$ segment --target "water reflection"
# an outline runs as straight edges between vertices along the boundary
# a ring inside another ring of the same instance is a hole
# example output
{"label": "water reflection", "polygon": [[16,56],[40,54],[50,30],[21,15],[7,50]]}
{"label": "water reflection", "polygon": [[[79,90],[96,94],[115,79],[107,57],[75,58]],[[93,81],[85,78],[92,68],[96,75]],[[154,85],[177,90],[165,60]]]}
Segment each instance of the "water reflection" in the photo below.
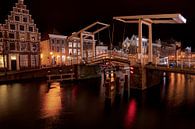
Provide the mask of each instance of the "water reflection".
{"label": "water reflection", "polygon": [[124,120],[125,123],[124,124],[126,129],[130,129],[133,125],[135,121],[137,108],[136,100],[134,99],[132,99],[129,104],[128,107],[127,112],[125,118],[125,122]]}
{"label": "water reflection", "polygon": [[[89,129],[128,129],[132,128],[141,129],[173,128],[180,127],[175,125],[183,125],[181,127],[191,128],[195,127],[194,121],[195,111],[194,113],[195,101],[195,76],[191,76],[180,74],[170,74],[170,78],[163,78],[163,84],[141,92],[131,90],[130,95],[130,100],[128,97],[127,101],[123,101],[123,92],[120,92],[119,102],[115,99],[116,93],[116,86],[113,91],[111,87],[107,89],[113,93],[107,95],[112,97],[114,103],[112,105],[110,99],[107,101],[105,93],[106,89],[104,86],[104,81],[99,85],[99,80],[88,80],[77,84],[77,85],[66,83],[63,86],[54,82],[49,89],[46,82],[30,83],[24,84],[0,85],[0,128],[5,129],[17,128],[22,129],[58,129],[67,128],[78,129],[82,128]],[[114,82],[117,77],[115,73],[111,75],[106,76],[110,78],[110,82]],[[123,83],[118,84],[125,88]],[[116,85],[116,82],[111,84]]]}
{"label": "water reflection", "polygon": [[43,107],[41,113],[43,115],[41,115],[43,118],[48,117],[55,116],[59,115],[62,108],[61,103],[61,99],[60,84],[58,83],[52,83],[48,92],[49,93],[46,93],[44,98],[43,99]]}
{"label": "water reflection", "polygon": [[195,94],[194,95],[195,87],[195,80],[194,82],[195,76],[191,75],[179,74],[171,73],[170,76],[170,82],[168,82],[168,86],[166,90],[168,91],[167,95],[163,90],[164,97],[166,95],[167,97],[167,105],[172,107],[180,105],[186,101],[191,102],[194,100]]}

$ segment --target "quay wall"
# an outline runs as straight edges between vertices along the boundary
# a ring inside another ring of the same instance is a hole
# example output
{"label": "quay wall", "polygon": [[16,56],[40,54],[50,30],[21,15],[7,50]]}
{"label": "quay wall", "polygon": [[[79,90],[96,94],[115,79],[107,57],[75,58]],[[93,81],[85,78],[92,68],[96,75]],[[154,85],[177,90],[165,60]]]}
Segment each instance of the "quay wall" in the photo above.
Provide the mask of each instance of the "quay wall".
{"label": "quay wall", "polygon": [[10,71],[6,73],[5,72],[0,74],[0,83],[4,83],[17,81],[30,80],[35,80],[40,79],[47,80],[47,75],[51,74],[68,73],[74,72],[76,80],[79,79],[86,79],[93,78],[99,76],[98,73],[99,68],[98,67],[97,65],[90,66],[84,65],[75,65],[71,66],[67,66],[55,67],[45,68],[29,70],[21,71]]}
{"label": "quay wall", "polygon": [[144,67],[140,65],[141,66],[134,66],[134,69],[133,74],[129,75],[131,76],[130,79],[130,86],[132,89],[136,89],[143,90],[147,89],[153,86],[155,86],[161,83],[162,78],[163,74],[163,71],[156,70],[152,69],[148,69],[147,67]]}

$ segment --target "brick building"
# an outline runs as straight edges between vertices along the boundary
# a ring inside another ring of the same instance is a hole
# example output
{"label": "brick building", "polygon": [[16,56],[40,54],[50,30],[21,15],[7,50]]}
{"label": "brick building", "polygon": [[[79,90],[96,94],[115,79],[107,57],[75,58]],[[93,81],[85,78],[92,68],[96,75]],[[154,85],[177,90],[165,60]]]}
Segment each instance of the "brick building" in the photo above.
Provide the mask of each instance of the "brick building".
{"label": "brick building", "polygon": [[6,19],[4,24],[0,24],[0,67],[1,69],[5,68],[9,70],[19,70],[24,69],[35,68],[40,66],[40,34],[32,17],[29,13],[29,11],[24,3],[24,0],[18,0],[18,1],[13,8],[13,9],[8,16],[8,18]]}

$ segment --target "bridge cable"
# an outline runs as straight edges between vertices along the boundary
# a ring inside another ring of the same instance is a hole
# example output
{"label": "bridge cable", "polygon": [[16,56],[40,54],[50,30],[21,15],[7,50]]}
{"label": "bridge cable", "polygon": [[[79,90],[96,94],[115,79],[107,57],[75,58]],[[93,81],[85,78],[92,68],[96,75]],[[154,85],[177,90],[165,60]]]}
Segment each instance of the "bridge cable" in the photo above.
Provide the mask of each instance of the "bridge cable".
{"label": "bridge cable", "polygon": [[123,35],[122,39],[123,37],[122,42],[125,40],[126,26],[126,22],[124,25]]}
{"label": "bridge cable", "polygon": [[[113,20],[112,31],[112,44],[111,45],[113,45],[114,39],[114,33],[115,25]],[[113,49],[112,46],[111,47],[111,49]]]}

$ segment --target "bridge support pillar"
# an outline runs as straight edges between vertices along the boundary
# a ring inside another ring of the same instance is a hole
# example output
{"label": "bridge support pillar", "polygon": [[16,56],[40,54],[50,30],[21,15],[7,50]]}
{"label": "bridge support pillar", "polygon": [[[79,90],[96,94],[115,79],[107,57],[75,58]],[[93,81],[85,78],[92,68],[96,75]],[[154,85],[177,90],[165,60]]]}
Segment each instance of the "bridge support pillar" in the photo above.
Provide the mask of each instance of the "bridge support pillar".
{"label": "bridge support pillar", "polygon": [[129,93],[130,89],[129,84],[129,76],[127,75],[125,75],[125,79],[124,88],[124,97],[127,98],[129,97]]}
{"label": "bridge support pillar", "polygon": [[163,72],[158,70],[149,69],[140,65],[139,66],[135,66],[134,69],[133,75],[132,73],[130,76],[130,87],[135,89],[144,90],[150,87],[160,84],[163,74]]}

